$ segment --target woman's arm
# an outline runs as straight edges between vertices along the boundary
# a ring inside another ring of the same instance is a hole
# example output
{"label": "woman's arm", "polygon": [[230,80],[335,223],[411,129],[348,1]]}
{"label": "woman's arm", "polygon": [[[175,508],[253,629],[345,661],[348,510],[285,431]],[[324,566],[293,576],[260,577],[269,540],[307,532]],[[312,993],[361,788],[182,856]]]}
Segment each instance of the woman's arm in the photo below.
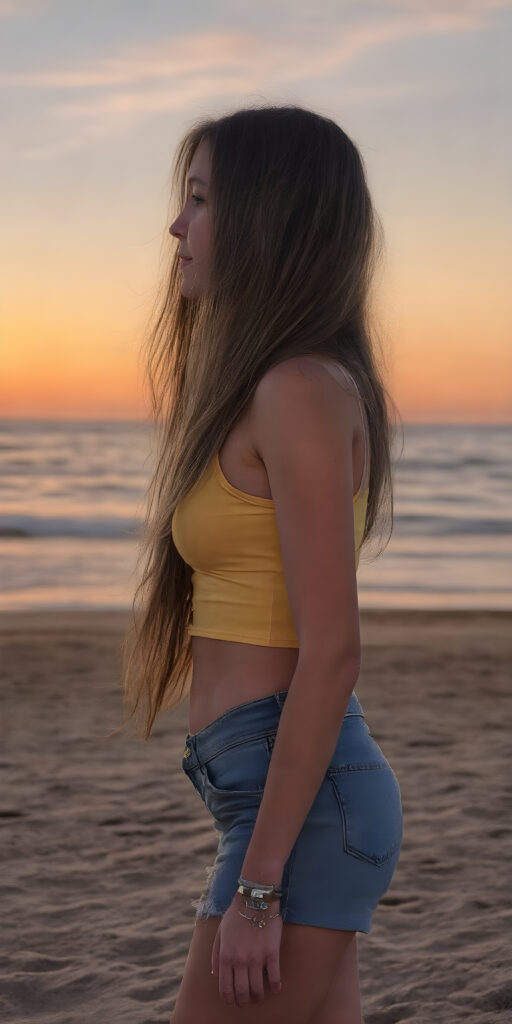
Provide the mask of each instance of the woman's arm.
{"label": "woman's arm", "polygon": [[257,387],[251,409],[253,438],[266,467],[274,501],[289,603],[299,640],[299,657],[281,716],[260,808],[241,873],[251,881],[277,882],[319,788],[332,755],[348,703],[360,670],[360,646],[354,541],[352,447],[357,401],[338,388],[324,369],[306,357],[294,357],[269,370]]}
{"label": "woman's arm", "polygon": [[257,882],[280,882],[285,864],[321,784],[332,755],[351,693],[359,673],[358,662],[332,663],[319,651],[316,658],[299,659],[281,716],[260,808],[241,872],[244,878]]}

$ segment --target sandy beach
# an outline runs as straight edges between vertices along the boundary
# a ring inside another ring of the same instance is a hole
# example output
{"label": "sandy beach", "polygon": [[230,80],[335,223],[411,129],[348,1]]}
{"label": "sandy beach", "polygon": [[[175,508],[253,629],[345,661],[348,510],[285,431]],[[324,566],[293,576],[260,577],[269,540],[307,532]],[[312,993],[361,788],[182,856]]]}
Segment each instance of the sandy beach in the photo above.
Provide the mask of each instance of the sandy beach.
{"label": "sandy beach", "polygon": [[[193,906],[215,853],[217,836],[207,812],[181,769],[182,745],[188,729],[188,701],[158,718],[148,743],[128,735],[105,737],[121,721],[120,647],[127,614],[89,611],[61,613],[49,612],[4,612],[0,616],[2,742],[0,816],[2,840],[0,987],[0,1019],[7,1024],[168,1024],[193,928]],[[362,667],[356,690],[372,732],[398,775],[404,810],[404,842],[392,885],[376,912],[371,933],[357,935],[364,1024],[503,1024],[512,1020],[511,934],[512,798],[511,744],[512,726],[512,612],[361,611]]]}

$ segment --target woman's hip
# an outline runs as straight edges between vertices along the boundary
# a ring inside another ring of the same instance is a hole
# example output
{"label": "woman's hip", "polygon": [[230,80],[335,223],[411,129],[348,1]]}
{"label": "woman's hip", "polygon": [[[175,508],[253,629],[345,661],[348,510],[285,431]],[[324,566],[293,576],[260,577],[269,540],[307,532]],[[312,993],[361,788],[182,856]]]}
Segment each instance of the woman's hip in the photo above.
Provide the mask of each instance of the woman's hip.
{"label": "woman's hip", "polygon": [[[258,806],[264,789],[278,730],[281,713],[287,698],[287,690],[233,707],[197,733],[187,735],[181,765],[218,823],[230,824],[236,816],[251,815]],[[342,810],[354,800],[361,802],[387,800],[397,785],[397,780],[382,750],[371,734],[357,696],[352,692],[326,771],[325,779],[334,790]]]}

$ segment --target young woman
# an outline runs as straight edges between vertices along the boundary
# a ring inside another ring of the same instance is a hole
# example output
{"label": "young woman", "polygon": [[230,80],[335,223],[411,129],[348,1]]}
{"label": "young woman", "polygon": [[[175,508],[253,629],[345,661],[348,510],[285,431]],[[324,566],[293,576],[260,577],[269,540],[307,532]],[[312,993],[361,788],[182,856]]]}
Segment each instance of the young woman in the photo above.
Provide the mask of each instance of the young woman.
{"label": "young woman", "polygon": [[148,739],[156,715],[189,695],[189,727],[181,765],[211,813],[219,835],[218,855],[197,908],[195,930],[171,1023],[361,1024],[356,932],[370,932],[372,916],[396,869],[402,840],[402,807],[398,779],[370,731],[355,691],[361,661],[356,574],[360,554],[386,504],[392,515],[391,420],[369,328],[369,296],[379,223],[369,195],[362,158],[353,142],[334,121],[297,106],[264,106],[196,122],[178,147],[173,178],[179,199],[169,231],[175,241],[166,287],[149,336],[148,370],[159,443],[142,546],[147,558],[142,580],[143,607],[125,641],[125,697],[147,705],[143,737]]}

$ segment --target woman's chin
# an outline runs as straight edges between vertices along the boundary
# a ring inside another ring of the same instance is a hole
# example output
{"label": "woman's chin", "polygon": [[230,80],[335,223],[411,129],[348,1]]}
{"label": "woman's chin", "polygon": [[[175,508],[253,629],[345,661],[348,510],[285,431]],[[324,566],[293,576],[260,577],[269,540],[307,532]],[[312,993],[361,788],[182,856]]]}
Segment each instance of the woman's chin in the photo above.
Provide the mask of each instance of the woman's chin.
{"label": "woman's chin", "polygon": [[181,293],[183,297],[187,298],[196,299],[202,294],[202,290],[199,284],[196,280],[191,281],[187,281],[184,277],[181,283]]}

